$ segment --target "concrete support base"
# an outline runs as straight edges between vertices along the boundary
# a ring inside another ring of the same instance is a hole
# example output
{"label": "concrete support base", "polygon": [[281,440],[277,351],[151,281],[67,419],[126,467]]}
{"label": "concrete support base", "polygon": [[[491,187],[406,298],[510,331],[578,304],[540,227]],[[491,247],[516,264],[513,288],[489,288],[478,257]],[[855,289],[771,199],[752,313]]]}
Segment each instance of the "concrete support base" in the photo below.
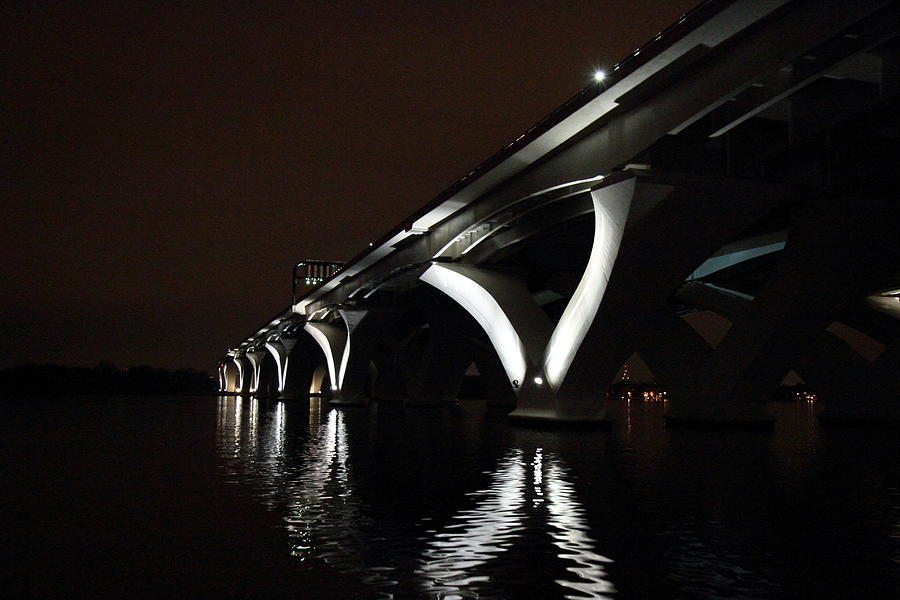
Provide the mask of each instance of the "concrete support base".
{"label": "concrete support base", "polygon": [[555,408],[545,408],[536,407],[532,408],[517,408],[507,416],[512,422],[523,425],[553,428],[551,427],[608,428],[612,425],[612,420],[606,416],[605,410],[561,411]]}
{"label": "concrete support base", "polygon": [[329,399],[329,404],[332,406],[342,407],[351,406],[366,406],[369,401],[368,397],[360,395],[355,397],[333,397]]}

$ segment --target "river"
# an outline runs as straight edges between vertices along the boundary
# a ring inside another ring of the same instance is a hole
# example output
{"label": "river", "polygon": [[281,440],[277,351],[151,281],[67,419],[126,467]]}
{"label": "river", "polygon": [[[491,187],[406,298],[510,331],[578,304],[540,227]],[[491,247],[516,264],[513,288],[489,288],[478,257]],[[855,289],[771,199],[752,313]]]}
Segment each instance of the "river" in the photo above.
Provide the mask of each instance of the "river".
{"label": "river", "polygon": [[472,400],[435,408],[410,408],[384,403],[364,408],[333,409],[318,400],[282,401],[232,397],[73,397],[56,399],[7,398],[2,406],[3,580],[10,597],[459,598],[744,598],[900,598],[900,444],[893,430],[820,427],[815,416],[821,407],[806,401],[772,403],[768,408],[778,418],[772,431],[714,431],[666,429],[662,401],[611,401],[612,429],[543,431],[512,425],[501,411]]}

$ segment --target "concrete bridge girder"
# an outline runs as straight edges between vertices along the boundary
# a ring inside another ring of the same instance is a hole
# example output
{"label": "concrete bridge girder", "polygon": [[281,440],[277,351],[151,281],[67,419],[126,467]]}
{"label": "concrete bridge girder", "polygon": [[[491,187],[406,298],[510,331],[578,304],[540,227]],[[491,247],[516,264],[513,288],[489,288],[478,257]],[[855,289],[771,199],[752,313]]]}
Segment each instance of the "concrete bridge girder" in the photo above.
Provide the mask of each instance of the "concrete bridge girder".
{"label": "concrete bridge girder", "polygon": [[[554,186],[548,189],[533,193],[508,204],[477,221],[436,253],[434,258],[457,259],[465,257],[467,262],[482,262],[472,257],[472,252],[478,250],[481,255],[485,251],[479,247],[489,241],[496,248],[509,245],[496,241],[497,233],[508,233],[516,222],[552,207],[551,218],[557,221],[579,216],[593,209],[589,194],[591,187],[605,178],[597,175],[589,179],[574,181]],[[573,200],[584,199],[583,206],[572,215],[560,215],[559,204]]]}
{"label": "concrete bridge girder", "polygon": [[[496,167],[446,201],[448,213],[424,235],[395,248],[378,248],[378,257],[360,262],[360,270],[348,267],[346,281],[378,276],[380,269],[362,272],[376,261],[387,270],[403,265],[417,263],[439,255],[442,249],[481,218],[532,194],[571,182],[589,180],[627,163],[665,135],[679,132],[726,103],[765,74],[771,73],[802,56],[806,50],[838,34],[842,29],[874,12],[882,3],[872,2],[850,5],[830,0],[826,11],[816,3],[797,4],[754,35],[731,36],[724,31],[739,31],[785,2],[764,3],[749,1],[730,6],[722,23],[697,32],[694,40],[660,55],[666,76],[614,86],[607,91],[620,96],[601,94],[541,137],[515,157]],[[306,314],[326,305],[343,302],[348,292],[340,281],[307,302]],[[645,70],[648,75],[661,66],[648,64]],[[688,70],[690,77],[677,77]],[[655,93],[664,85],[666,93]],[[400,236],[405,242],[412,236]]]}
{"label": "concrete bridge girder", "polygon": [[[816,233],[793,234],[790,253],[780,241],[711,254],[741,233],[743,225],[768,226],[753,219],[786,196],[782,188],[746,182],[660,180],[639,176],[627,205],[620,223],[602,236],[596,198],[634,175],[608,174],[630,162],[663,165],[693,173],[764,176],[817,189],[848,189],[847,182],[881,179],[872,166],[857,177],[839,177],[837,171],[855,172],[854,161],[838,160],[830,145],[820,158],[818,148],[798,147],[797,142],[825,129],[841,145],[840,124],[867,131],[871,123],[851,121],[847,114],[828,115],[835,81],[843,77],[835,67],[857,78],[864,69],[848,67],[846,61],[896,34],[896,2],[886,0],[801,2],[741,0],[723,6],[632,62],[602,86],[582,94],[418,212],[351,263],[342,274],[300,300],[286,312],[315,316],[342,304],[360,306],[396,295],[417,281],[419,266],[428,267],[421,280],[449,289],[472,288],[460,297],[482,297],[484,330],[494,329],[493,348],[512,347],[501,359],[507,382],[517,382],[519,409],[544,418],[593,418],[603,413],[596,403],[615,372],[631,351],[638,350],[666,386],[686,392],[673,394],[673,407],[690,416],[733,417],[758,407],[741,401],[772,385],[775,375],[858,290],[851,281],[865,279],[869,294],[896,288],[895,272],[845,277],[806,260],[847,262],[817,247]],[[479,266],[511,259],[538,265],[525,252],[542,247],[533,238],[567,227],[576,232],[573,255],[586,244],[588,213],[577,202],[588,200],[596,223],[589,267],[580,280],[571,270],[563,287],[543,275],[552,257],[529,273],[528,285],[545,287],[542,304],[554,316],[576,288],[556,328],[547,325],[528,288],[508,275]],[[344,312],[343,341],[311,325],[328,362],[338,401],[360,401],[368,366],[377,322],[364,315],[358,319]],[[728,294],[724,313],[734,325],[719,347],[709,350],[664,302],[673,296],[694,304],[721,290],[703,284],[681,287],[685,278],[706,277],[728,288],[746,271],[758,273],[779,265],[761,293],[759,278],[734,287],[748,294]],[[241,345],[240,353],[259,345],[281,323],[278,318]],[[686,391],[705,386],[705,410],[689,404]],[[889,98],[890,68],[870,80],[881,85],[880,102]],[[821,302],[814,293],[831,294],[812,280],[820,276],[835,283],[834,294]],[[728,268],[748,255],[761,260],[734,270]],[[870,132],[853,143],[853,151],[870,146]],[[866,105],[868,120],[889,108]],[[683,160],[669,160],[672,150],[688,149]],[[872,298],[897,310],[900,300]],[[746,362],[723,367],[730,354]],[[842,107],[863,115],[856,101]],[[830,229],[827,238],[839,245],[841,238]],[[884,67],[892,58],[869,56]],[[881,187],[863,186],[870,193],[885,193]],[[287,355],[278,370],[283,384]],[[896,337],[879,332],[887,345]],[[820,109],[802,108],[807,99]],[[406,377],[410,389],[420,384]],[[824,91],[810,82],[828,84]]]}
{"label": "concrete bridge girder", "polygon": [[593,203],[588,191],[566,198],[519,216],[502,227],[495,229],[481,237],[474,243],[463,250],[460,254],[460,260],[467,263],[478,264],[493,262],[504,255],[515,251],[517,245],[558,227],[593,215]]}

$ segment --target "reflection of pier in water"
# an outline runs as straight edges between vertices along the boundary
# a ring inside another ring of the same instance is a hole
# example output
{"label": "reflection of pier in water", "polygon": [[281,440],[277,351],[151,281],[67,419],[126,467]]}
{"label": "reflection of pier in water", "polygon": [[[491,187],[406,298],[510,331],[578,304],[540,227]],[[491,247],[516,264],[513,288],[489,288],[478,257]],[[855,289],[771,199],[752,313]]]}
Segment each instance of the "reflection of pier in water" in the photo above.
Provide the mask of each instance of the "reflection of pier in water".
{"label": "reflection of pier in water", "polygon": [[566,598],[607,598],[616,588],[606,580],[605,564],[613,561],[595,551],[596,541],[588,535],[589,525],[565,469],[557,459],[547,456],[538,447],[532,461],[528,463],[522,450],[511,451],[501,462],[492,474],[489,487],[467,495],[478,498],[476,507],[458,512],[453,518],[462,522],[445,526],[441,532],[435,531],[427,545],[419,572],[425,580],[423,584],[429,592],[468,596],[467,592],[474,592],[480,583],[489,581],[489,576],[475,574],[477,569],[508,551],[514,551],[517,541],[526,533],[527,523],[537,518],[546,521],[546,529],[558,551],[557,556],[576,577],[554,581],[561,586],[581,593]]}
{"label": "reflection of pier in water", "polygon": [[567,576],[554,578],[567,598],[605,598],[615,592],[604,567],[612,561],[599,553],[567,470],[559,459],[540,450],[510,450],[491,472],[488,487],[466,494],[466,503],[474,499],[474,506],[457,511],[448,525],[422,531],[421,526],[434,527],[434,522],[424,514],[418,527],[405,532],[397,524],[369,517],[370,511],[354,490],[352,471],[348,464],[350,449],[344,414],[339,410],[323,408],[319,398],[310,399],[308,435],[300,448],[292,449],[287,438],[287,410],[283,401],[262,412],[256,399],[221,398],[218,407],[218,448],[233,477],[252,485],[267,505],[282,510],[294,554],[299,560],[320,559],[341,571],[364,574],[365,580],[391,598],[393,591],[468,597],[502,592],[503,577],[515,577],[515,572],[493,573],[493,561],[514,559],[517,545],[531,543],[546,533]]}

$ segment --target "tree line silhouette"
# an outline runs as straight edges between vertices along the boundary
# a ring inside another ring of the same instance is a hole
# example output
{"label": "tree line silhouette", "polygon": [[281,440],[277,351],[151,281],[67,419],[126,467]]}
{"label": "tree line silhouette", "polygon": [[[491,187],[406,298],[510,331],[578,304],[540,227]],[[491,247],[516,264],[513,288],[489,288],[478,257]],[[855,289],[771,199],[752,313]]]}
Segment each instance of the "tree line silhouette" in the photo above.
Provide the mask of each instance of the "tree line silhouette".
{"label": "tree line silhouette", "polygon": [[93,367],[74,367],[45,364],[27,364],[0,370],[0,390],[7,394],[71,394],[92,393],[115,394],[203,394],[214,393],[217,388],[216,382],[208,373],[192,369],[172,369],[157,368],[144,365],[121,369],[110,363],[102,362]]}

